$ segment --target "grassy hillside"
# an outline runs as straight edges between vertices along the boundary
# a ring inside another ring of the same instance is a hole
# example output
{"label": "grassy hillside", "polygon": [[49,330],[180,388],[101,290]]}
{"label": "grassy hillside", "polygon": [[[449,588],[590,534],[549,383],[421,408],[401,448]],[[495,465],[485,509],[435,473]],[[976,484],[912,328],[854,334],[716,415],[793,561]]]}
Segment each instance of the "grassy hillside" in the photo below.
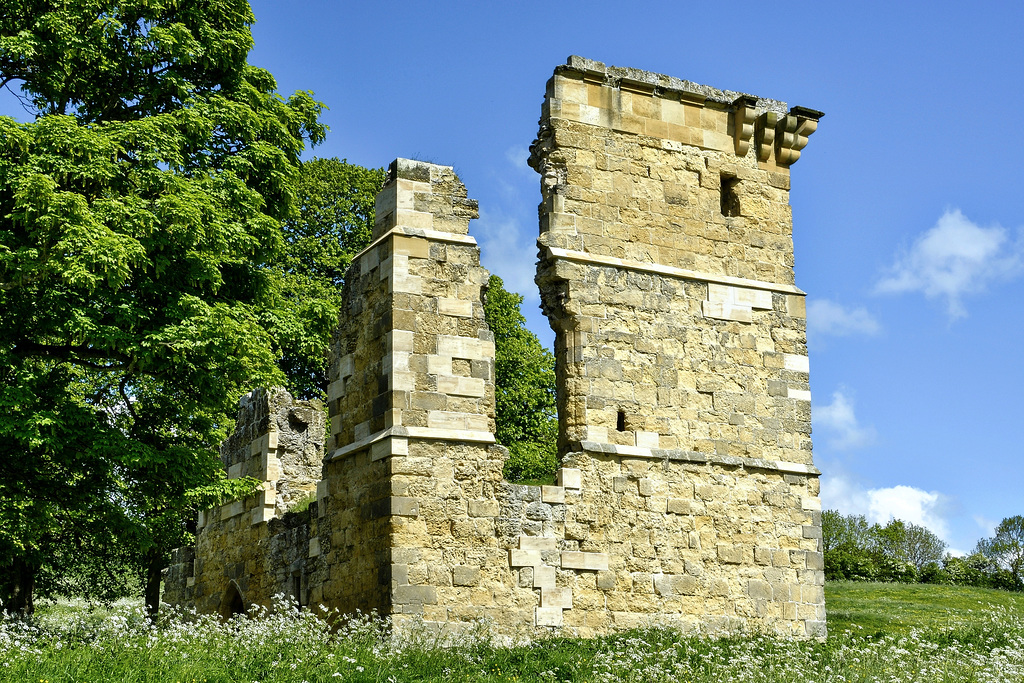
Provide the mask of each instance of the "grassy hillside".
{"label": "grassy hillside", "polygon": [[955,624],[974,623],[988,618],[994,606],[1001,606],[1024,620],[1024,593],[1015,593],[991,589],[943,585],[854,582],[826,582],[825,591],[829,631],[834,635],[850,628],[865,633],[901,633],[913,628],[942,629]]}

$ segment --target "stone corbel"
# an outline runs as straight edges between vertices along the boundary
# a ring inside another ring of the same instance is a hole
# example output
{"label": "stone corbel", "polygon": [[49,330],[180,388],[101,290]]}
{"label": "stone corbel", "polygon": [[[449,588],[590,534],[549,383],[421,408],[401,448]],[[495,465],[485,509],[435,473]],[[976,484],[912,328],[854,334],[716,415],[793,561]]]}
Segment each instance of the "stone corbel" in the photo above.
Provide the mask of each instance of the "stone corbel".
{"label": "stone corbel", "polygon": [[824,114],[818,111],[800,107],[793,107],[787,115],[778,123],[775,144],[776,162],[785,165],[790,165],[798,160],[802,149],[806,146],[809,136],[816,130],[819,120]]}
{"label": "stone corbel", "polygon": [[738,157],[744,157],[748,153],[754,133],[754,125],[756,118],[756,98],[744,95],[739,97],[733,102],[734,122],[734,134],[735,151]]}
{"label": "stone corbel", "polygon": [[756,120],[755,133],[754,139],[757,159],[762,162],[768,161],[771,157],[775,142],[776,128],[778,124],[779,116],[776,112],[767,111],[761,114]]}

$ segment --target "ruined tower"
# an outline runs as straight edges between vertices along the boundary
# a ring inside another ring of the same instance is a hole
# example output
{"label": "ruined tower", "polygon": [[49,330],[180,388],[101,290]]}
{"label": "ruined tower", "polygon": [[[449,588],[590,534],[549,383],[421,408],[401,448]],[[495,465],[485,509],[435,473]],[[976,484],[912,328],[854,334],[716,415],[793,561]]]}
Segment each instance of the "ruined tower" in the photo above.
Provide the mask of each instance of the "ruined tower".
{"label": "ruined tower", "polygon": [[[347,612],[374,609],[398,627],[413,617],[442,627],[487,617],[501,630],[568,626],[583,636],[653,624],[696,630],[762,629],[800,637],[825,635],[818,470],[812,465],[804,293],[795,286],[788,172],[816,126],[820,112],[573,57],[549,81],[531,164],[543,175],[537,282],[555,337],[561,467],[556,485],[526,487],[502,480],[505,450],[494,443],[494,343],[482,312],[487,280],[469,224],[478,211],[451,167],[398,158],[378,199],[372,243],[352,260],[331,355],[330,422],[319,482],[307,456],[322,414],[277,392],[256,393],[241,402],[239,428],[223,450],[229,476],[254,475],[265,483],[259,494],[203,513],[195,549],[180,549],[168,574],[168,600],[228,614],[285,592],[302,604],[320,604]],[[293,501],[314,489],[316,500],[305,513]]]}
{"label": "ruined tower", "polygon": [[[621,565],[672,577],[650,586],[650,609],[661,610],[674,603],[679,611],[744,619],[791,620],[794,633],[823,634],[824,613],[818,470],[813,466],[804,294],[794,283],[789,170],[817,126],[820,112],[698,85],[670,77],[571,57],[548,82],[538,137],[531,149],[531,165],[542,174],[538,273],[543,305],[555,333],[562,464],[582,472],[582,508],[597,511],[598,522],[567,512],[565,537],[622,558]],[[607,597],[638,609],[628,578],[620,574]]]}

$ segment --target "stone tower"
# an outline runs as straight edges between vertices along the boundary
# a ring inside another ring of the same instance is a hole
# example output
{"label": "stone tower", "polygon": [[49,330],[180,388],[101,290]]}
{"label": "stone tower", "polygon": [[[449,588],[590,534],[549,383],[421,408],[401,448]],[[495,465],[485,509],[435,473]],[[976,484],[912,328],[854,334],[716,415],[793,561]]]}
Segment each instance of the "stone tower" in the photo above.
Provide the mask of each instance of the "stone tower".
{"label": "stone tower", "polygon": [[[605,519],[583,523],[567,513],[565,537],[626,559],[625,565],[680,577],[662,587],[654,579],[652,604],[664,605],[679,588],[704,583],[701,591],[682,590],[680,610],[732,618],[791,619],[797,634],[821,635],[825,625],[818,474],[812,460],[804,293],[794,285],[790,171],[822,113],[699,85],[669,77],[573,57],[548,82],[538,137],[531,149],[531,164],[542,176],[538,273],[543,305],[555,333],[562,464],[582,472],[582,503]],[[626,605],[629,582],[620,576],[612,589]]]}
{"label": "stone tower", "polygon": [[390,167],[387,183],[377,198],[372,244],[355,257],[346,278],[343,309],[332,352],[328,398],[331,422],[318,507],[322,515],[318,551],[322,554],[323,582],[311,592],[311,600],[349,611],[375,609],[398,620],[413,613],[436,622],[478,616],[466,612],[468,587],[484,566],[506,565],[506,552],[495,545],[493,527],[469,519],[474,500],[494,500],[506,452],[494,444],[494,343],[484,319],[482,299],[489,275],[479,264],[479,250],[468,230],[470,220],[478,216],[477,205],[450,167],[398,158]]}

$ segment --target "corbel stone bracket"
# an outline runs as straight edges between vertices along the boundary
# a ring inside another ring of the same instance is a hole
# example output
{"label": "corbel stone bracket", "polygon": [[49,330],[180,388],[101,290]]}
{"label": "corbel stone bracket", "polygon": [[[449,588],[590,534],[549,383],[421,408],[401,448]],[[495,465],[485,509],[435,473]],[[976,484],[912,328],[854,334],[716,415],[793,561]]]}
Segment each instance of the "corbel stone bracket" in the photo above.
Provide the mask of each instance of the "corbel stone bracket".
{"label": "corbel stone bracket", "polygon": [[758,161],[763,162],[768,161],[771,157],[774,146],[777,126],[779,121],[779,114],[770,110],[757,117],[754,136],[754,142]]}
{"label": "corbel stone bracket", "polygon": [[737,156],[742,157],[746,156],[749,150],[754,133],[754,125],[757,117],[756,112],[756,98],[746,95],[738,97],[733,103],[734,111],[734,134],[735,152]]}
{"label": "corbel stone bracket", "polygon": [[775,137],[775,155],[777,163],[790,165],[798,160],[802,149],[806,146],[809,137],[816,129],[820,118],[825,115],[821,112],[802,107],[793,107],[787,115],[778,122]]}

